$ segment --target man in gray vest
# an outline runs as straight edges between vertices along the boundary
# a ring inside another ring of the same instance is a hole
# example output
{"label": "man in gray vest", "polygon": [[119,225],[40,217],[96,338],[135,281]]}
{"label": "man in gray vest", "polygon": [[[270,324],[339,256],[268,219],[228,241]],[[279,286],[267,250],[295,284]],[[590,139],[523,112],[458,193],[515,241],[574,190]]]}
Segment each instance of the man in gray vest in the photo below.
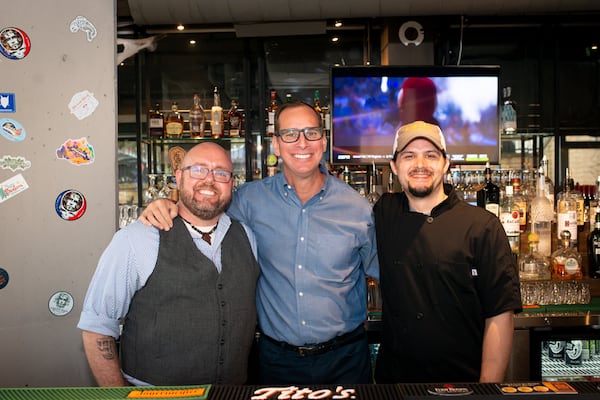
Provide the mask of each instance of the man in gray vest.
{"label": "man in gray vest", "polygon": [[[177,217],[172,230],[164,231],[135,222],[117,232],[101,257],[87,293],[78,326],[83,332],[83,343],[88,362],[99,386],[148,385],[243,384],[247,377],[247,362],[256,327],[255,288],[259,272],[254,235],[248,228],[230,218],[224,213],[230,203],[233,189],[232,163],[227,152],[218,144],[206,142],[195,146],[184,157],[181,168],[175,172],[180,195]],[[117,350],[116,339],[120,339],[120,355]]]}

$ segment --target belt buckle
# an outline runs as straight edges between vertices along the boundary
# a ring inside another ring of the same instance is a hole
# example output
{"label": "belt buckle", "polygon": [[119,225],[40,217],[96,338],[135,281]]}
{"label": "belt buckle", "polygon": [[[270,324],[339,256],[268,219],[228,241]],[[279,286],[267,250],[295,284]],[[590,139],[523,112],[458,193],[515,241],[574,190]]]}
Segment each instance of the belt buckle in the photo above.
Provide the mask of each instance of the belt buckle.
{"label": "belt buckle", "polygon": [[297,349],[299,355],[303,357],[311,355],[317,348],[314,346],[298,346]]}

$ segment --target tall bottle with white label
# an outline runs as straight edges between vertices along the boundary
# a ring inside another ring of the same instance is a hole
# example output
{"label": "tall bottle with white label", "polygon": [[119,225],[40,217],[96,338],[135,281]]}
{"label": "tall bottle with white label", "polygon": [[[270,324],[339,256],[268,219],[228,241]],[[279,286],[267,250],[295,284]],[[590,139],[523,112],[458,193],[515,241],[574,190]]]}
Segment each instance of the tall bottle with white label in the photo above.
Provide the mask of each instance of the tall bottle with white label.
{"label": "tall bottle with white label", "polygon": [[566,178],[563,186],[563,190],[557,194],[556,198],[557,228],[557,234],[559,241],[562,231],[566,230],[570,232],[570,239],[572,244],[576,246],[577,244],[578,233],[577,204],[577,198],[571,191],[569,181],[569,170],[567,167],[566,172]]}
{"label": "tall bottle with white label", "polygon": [[513,255],[514,255],[517,260],[519,256],[520,238],[520,210],[518,206],[514,201],[513,196],[513,186],[508,184],[505,188],[505,197],[500,209],[499,217],[509,241]]}
{"label": "tall bottle with white label", "polygon": [[217,86],[216,88],[215,86],[213,94],[213,104],[211,108],[211,119],[210,124],[212,137],[216,139],[221,137],[223,134],[223,124],[224,120],[223,115],[223,110],[221,104],[220,94]]}

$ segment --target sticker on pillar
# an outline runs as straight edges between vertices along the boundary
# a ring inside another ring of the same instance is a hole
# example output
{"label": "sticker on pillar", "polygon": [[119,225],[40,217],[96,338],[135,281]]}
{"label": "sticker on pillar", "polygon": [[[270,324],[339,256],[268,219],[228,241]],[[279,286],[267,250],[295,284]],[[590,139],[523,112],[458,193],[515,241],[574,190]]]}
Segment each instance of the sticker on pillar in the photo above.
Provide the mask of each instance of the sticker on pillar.
{"label": "sticker on pillar", "polygon": [[27,34],[19,28],[13,27],[7,27],[0,30],[0,53],[6,57],[13,60],[19,60],[27,56],[31,48],[30,40]]}
{"label": "sticker on pillar", "polygon": [[26,135],[26,131],[24,127],[20,123],[15,120],[7,118],[2,118],[4,119],[0,119],[0,134],[7,139],[14,142],[19,142],[24,140]]}
{"label": "sticker on pillar", "polygon": [[9,169],[13,172],[16,172],[18,170],[25,170],[31,168],[31,162],[23,157],[22,156],[18,156],[4,155],[0,160],[0,169]]}
{"label": "sticker on pillar", "polygon": [[82,193],[76,190],[70,189],[60,193],[55,202],[55,208],[56,212],[62,219],[70,221],[79,219],[85,213],[87,204],[86,205],[86,200]]}
{"label": "sticker on pillar", "polygon": [[7,271],[1,268],[0,269],[0,289],[2,289],[8,285],[9,280],[9,276]]}
{"label": "sticker on pillar", "polygon": [[48,305],[50,311],[53,315],[58,316],[63,316],[69,314],[73,308],[74,304],[73,296],[69,293],[64,291],[60,291],[55,293],[50,297]]}
{"label": "sticker on pillar", "polygon": [[16,105],[15,94],[13,93],[0,93],[0,113],[12,113],[16,112]]}
{"label": "sticker on pillar", "polygon": [[70,32],[75,33],[82,31],[86,33],[87,40],[91,43],[98,33],[95,27],[86,17],[82,16],[77,16],[70,24]]}
{"label": "sticker on pillar", "polygon": [[5,181],[0,183],[0,203],[1,203],[15,196],[25,190],[29,187],[27,183],[21,174],[17,174],[16,176],[12,177]]}
{"label": "sticker on pillar", "polygon": [[77,119],[81,120],[91,115],[95,110],[99,104],[98,100],[94,96],[90,91],[85,90],[74,94],[68,106],[70,111]]}
{"label": "sticker on pillar", "polygon": [[80,165],[91,164],[95,158],[94,149],[92,145],[88,143],[86,138],[84,137],[77,139],[69,139],[60,146],[56,151],[57,158],[66,160],[75,165]]}

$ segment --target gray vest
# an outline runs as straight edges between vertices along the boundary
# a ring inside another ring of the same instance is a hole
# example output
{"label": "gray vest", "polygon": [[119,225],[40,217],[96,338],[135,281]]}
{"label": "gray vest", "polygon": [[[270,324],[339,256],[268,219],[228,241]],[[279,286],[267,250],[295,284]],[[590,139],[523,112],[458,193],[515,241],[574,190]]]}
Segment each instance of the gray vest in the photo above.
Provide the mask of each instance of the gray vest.
{"label": "gray vest", "polygon": [[154,385],[231,384],[244,384],[247,377],[247,362],[256,327],[255,290],[259,269],[243,227],[234,220],[222,243],[222,272],[218,272],[213,262],[198,250],[185,225],[178,216],[171,231],[161,231],[157,263],[145,286],[135,294],[125,319],[121,341],[121,363],[123,370],[129,375]]}

